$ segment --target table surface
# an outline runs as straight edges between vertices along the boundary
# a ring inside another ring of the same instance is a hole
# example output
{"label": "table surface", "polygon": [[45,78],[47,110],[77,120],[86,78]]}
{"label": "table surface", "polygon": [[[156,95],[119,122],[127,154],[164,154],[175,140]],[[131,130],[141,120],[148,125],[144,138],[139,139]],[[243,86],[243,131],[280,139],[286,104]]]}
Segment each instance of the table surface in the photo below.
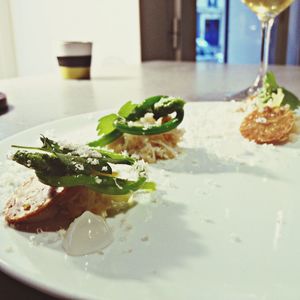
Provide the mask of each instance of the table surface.
{"label": "table surface", "polygon": [[[258,67],[254,65],[228,65],[208,63],[176,62],[165,62],[157,61],[142,64],[138,66],[127,66],[119,67],[115,66],[105,67],[97,72],[93,71],[91,80],[61,80],[58,75],[51,75],[35,77],[28,77],[0,80],[0,91],[6,93],[10,111],[0,116],[0,140],[24,130],[43,123],[78,114],[118,107],[127,100],[132,100],[138,102],[149,96],[161,94],[180,96],[189,101],[219,101],[224,100],[226,95],[240,90],[250,85],[254,80]],[[9,299],[19,299],[20,297],[28,299],[55,299],[20,283],[0,272],[0,295],[9,295]],[[269,69],[275,72],[279,83],[300,96],[300,66],[273,66]]]}
{"label": "table surface", "polygon": [[[140,101],[145,98],[157,94],[180,96],[189,101],[209,101],[224,100],[224,96],[247,87],[253,82],[257,72],[257,65],[229,65],[206,63],[151,62],[132,67],[106,67],[92,74],[93,80],[61,80],[58,75],[20,78],[0,80],[0,91],[6,93],[10,109],[8,113],[0,116],[0,140],[28,128],[50,121],[78,114],[105,109],[118,107],[127,100]],[[290,66],[274,66],[270,68],[276,73],[278,82],[300,96],[300,67]]]}

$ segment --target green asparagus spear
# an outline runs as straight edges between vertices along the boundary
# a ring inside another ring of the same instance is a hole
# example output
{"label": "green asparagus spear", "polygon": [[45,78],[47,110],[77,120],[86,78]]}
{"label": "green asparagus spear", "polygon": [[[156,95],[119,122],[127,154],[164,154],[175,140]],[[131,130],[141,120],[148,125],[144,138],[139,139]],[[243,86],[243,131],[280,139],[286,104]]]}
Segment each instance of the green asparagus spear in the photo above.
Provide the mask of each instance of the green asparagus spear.
{"label": "green asparagus spear", "polygon": [[136,169],[138,177],[135,181],[119,178],[113,173],[112,164],[126,164],[135,167],[136,160],[127,156],[100,149],[94,150],[86,146],[82,148],[70,145],[68,146],[62,145],[41,135],[42,147],[12,146],[23,149],[17,151],[13,156],[13,160],[27,167],[35,170],[38,178],[44,183],[51,186],[63,187],[84,186],[97,192],[106,194],[121,195],[127,194],[140,189],[155,190],[155,184],[151,182],[147,182],[147,179],[144,167],[139,165]]}

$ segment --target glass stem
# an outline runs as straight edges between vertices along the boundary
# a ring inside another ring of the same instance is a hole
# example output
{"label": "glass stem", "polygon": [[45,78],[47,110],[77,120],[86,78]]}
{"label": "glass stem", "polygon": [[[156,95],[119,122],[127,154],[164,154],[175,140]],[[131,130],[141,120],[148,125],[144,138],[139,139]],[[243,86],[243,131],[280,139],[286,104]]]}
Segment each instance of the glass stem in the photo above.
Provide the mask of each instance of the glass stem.
{"label": "glass stem", "polygon": [[269,54],[270,38],[271,30],[274,22],[274,18],[271,18],[267,20],[261,20],[261,24],[262,40],[261,47],[260,66],[259,73],[254,83],[254,88],[258,88],[262,86],[263,82],[264,75],[266,74],[268,67]]}

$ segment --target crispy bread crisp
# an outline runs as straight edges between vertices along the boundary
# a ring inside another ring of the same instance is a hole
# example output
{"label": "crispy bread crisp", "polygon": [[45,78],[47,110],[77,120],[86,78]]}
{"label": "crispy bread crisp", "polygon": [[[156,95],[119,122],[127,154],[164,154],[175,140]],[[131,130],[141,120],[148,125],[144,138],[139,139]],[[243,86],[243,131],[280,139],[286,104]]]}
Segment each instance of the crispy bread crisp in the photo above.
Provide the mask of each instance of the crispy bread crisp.
{"label": "crispy bread crisp", "polygon": [[54,188],[43,184],[37,178],[32,176],[20,186],[10,198],[8,201],[4,212],[6,221],[10,224],[26,221],[27,219],[32,218],[38,216],[42,212],[53,204],[53,200],[57,195],[63,191],[59,192],[58,188]]}
{"label": "crispy bread crisp", "polygon": [[240,127],[240,131],[243,136],[247,139],[255,142],[259,144],[282,144],[288,141],[289,136],[295,124],[295,117],[294,113],[290,110],[286,108],[280,107],[273,108],[269,107],[265,107],[262,112],[255,110],[246,116]]}
{"label": "crispy bread crisp", "polygon": [[8,200],[6,207],[4,211],[5,219],[8,225],[22,231],[32,232],[45,231],[55,231],[68,226],[74,218],[71,217],[69,213],[61,210],[61,206],[77,197],[77,193],[80,187],[72,188],[61,188],[51,187],[43,184],[34,176],[23,183]]}
{"label": "crispy bread crisp", "polygon": [[34,176],[22,184],[9,199],[4,212],[6,222],[11,226],[19,230],[28,232],[47,231],[55,231],[63,228],[67,228],[72,221],[86,211],[90,211],[96,214],[106,216],[114,206],[115,201],[129,200],[130,195],[106,195],[97,193],[94,191],[81,186],[66,188],[58,188],[48,186],[42,183]]}

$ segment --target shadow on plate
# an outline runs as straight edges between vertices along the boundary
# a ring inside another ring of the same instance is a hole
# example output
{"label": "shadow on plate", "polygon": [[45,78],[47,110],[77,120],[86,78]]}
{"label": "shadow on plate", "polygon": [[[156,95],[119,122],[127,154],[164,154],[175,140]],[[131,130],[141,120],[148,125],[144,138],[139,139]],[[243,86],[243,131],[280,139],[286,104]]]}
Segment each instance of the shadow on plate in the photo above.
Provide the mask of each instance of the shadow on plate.
{"label": "shadow on plate", "polygon": [[114,242],[104,250],[104,254],[94,254],[76,257],[68,256],[64,253],[61,243],[55,232],[44,233],[38,237],[34,234],[19,232],[9,228],[13,234],[19,236],[16,241],[24,256],[29,257],[32,264],[37,265],[41,272],[46,272],[49,266],[40,264],[46,253],[42,248],[47,248],[51,251],[58,252],[61,258],[57,259],[54,253],[53,258],[53,265],[55,269],[55,262],[64,261],[72,269],[71,265],[88,275],[81,280],[88,279],[89,274],[107,278],[140,280],[164,275],[164,273],[177,270],[182,268],[195,257],[204,257],[208,254],[208,250],[203,243],[200,231],[189,229],[185,220],[186,216],[186,205],[167,201],[163,191],[157,191],[155,197],[137,199],[138,203],[134,208],[109,220],[114,232]]}
{"label": "shadow on plate", "polygon": [[256,166],[252,166],[235,161],[231,160],[226,161],[213,154],[208,153],[205,149],[201,148],[182,148],[182,152],[177,159],[172,160],[164,161],[151,165],[155,168],[162,169],[172,172],[177,173],[201,174],[232,173],[239,173],[248,174],[261,177],[261,176],[268,177],[271,179],[276,179],[277,177],[268,170],[261,167]]}
{"label": "shadow on plate", "polygon": [[79,268],[95,275],[102,277],[117,279],[128,279],[141,280],[153,277],[163,277],[165,272],[175,271],[182,268],[195,257],[204,257],[208,252],[207,248],[203,245],[200,234],[188,228],[184,219],[186,209],[184,204],[172,203],[162,199],[160,195],[160,200],[156,203],[151,203],[143,204],[142,202],[127,214],[114,226],[115,232],[115,241],[109,248],[105,250],[103,255],[94,255],[85,257],[85,259],[72,259],[73,263]]}

